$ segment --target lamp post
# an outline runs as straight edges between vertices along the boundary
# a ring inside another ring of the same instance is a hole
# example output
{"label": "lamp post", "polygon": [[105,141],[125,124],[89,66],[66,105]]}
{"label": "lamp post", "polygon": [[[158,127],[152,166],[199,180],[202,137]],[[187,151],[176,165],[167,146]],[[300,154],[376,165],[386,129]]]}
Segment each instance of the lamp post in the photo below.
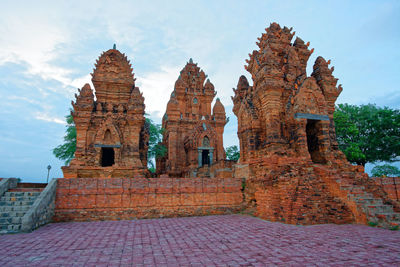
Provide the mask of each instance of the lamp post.
{"label": "lamp post", "polygon": [[50,168],[51,170],[51,165],[48,165],[47,168],[48,172],[47,177],[47,184],[48,182],[49,176]]}

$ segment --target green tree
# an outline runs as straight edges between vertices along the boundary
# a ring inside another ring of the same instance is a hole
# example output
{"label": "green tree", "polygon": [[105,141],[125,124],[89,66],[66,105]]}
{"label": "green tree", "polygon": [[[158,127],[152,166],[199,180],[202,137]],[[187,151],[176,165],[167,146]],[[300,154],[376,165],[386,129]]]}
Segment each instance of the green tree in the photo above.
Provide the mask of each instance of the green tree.
{"label": "green tree", "polygon": [[67,126],[66,133],[64,137],[64,144],[60,145],[53,149],[53,153],[55,156],[57,158],[65,161],[65,163],[67,166],[74,156],[74,155],[76,148],[76,128],[73,119],[72,115],[67,115],[66,118]]}
{"label": "green tree", "polygon": [[155,171],[155,161],[156,159],[164,156],[167,150],[165,146],[161,144],[162,140],[162,135],[164,131],[160,124],[155,124],[151,119],[147,118],[146,119],[146,126],[148,127],[149,131],[149,135],[148,156],[148,167],[150,172],[154,173]]}
{"label": "green tree", "polygon": [[390,177],[399,177],[400,175],[400,169],[395,166],[394,166],[387,164],[383,164],[385,165],[376,166],[373,168],[371,172],[373,177],[381,177],[385,176]]}
{"label": "green tree", "polygon": [[226,148],[226,156],[228,160],[232,160],[237,162],[238,161],[240,157],[240,153],[238,148],[235,144],[234,146],[230,146]]}
{"label": "green tree", "polygon": [[399,160],[400,152],[400,111],[395,109],[391,109],[387,107],[381,108],[371,104],[358,106],[346,104],[339,104],[336,108],[334,115],[335,126],[336,130],[337,140],[339,144],[339,148],[343,151],[350,162],[365,166],[366,163],[373,163],[379,161],[393,162]]}

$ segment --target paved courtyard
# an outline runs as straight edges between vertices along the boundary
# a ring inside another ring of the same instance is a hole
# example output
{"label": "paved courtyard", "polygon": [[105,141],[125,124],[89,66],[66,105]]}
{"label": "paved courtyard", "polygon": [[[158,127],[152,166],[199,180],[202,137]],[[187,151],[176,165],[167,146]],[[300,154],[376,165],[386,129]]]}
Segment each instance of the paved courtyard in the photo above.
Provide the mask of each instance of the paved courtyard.
{"label": "paved courtyard", "polygon": [[139,220],[50,224],[31,233],[0,236],[0,266],[175,266],[335,266],[400,266],[400,231],[392,231],[357,225],[333,225],[297,226],[274,223],[251,217],[238,215]]}

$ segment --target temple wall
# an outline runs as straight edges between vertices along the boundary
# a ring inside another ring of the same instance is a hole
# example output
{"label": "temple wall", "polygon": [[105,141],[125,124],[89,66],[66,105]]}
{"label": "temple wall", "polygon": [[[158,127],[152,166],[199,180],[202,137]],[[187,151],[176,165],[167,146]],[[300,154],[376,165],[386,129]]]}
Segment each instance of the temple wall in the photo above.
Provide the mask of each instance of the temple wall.
{"label": "temple wall", "polygon": [[240,179],[226,178],[221,179],[199,178],[188,179],[184,178],[71,178],[69,179],[59,179],[57,189],[54,221],[81,221],[112,220],[185,216],[209,215],[214,214],[225,214],[239,211],[242,207],[243,196],[241,191],[242,183]]}
{"label": "temple wall", "polygon": [[400,177],[372,177],[373,181],[378,185],[382,187],[382,188],[387,194],[389,198],[395,201],[400,201]]}
{"label": "temple wall", "polygon": [[314,168],[299,164],[293,167],[279,166],[263,178],[254,178],[246,181],[246,185],[245,194],[247,203],[251,205],[252,201],[256,204],[255,209],[257,217],[272,221],[277,221],[290,224],[299,224],[303,225],[331,223],[340,224],[359,222],[358,215],[354,212],[351,201],[345,201],[346,198],[341,198],[334,190],[334,180],[326,179],[328,177],[321,177],[325,174],[318,173]]}

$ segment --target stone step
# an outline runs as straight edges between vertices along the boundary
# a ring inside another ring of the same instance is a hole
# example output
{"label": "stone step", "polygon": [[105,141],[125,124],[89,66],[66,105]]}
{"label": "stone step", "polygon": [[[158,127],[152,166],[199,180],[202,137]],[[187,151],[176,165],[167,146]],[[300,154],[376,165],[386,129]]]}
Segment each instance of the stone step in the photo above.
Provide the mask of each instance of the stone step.
{"label": "stone step", "polygon": [[393,206],[387,205],[365,205],[365,208],[369,214],[383,214],[390,213],[394,214],[393,210]]}
{"label": "stone step", "polygon": [[20,197],[0,197],[0,202],[5,202],[3,201],[7,202],[22,201],[32,201],[36,200],[37,196],[24,196]]}
{"label": "stone step", "polygon": [[6,217],[20,217],[24,216],[27,211],[10,211],[6,212],[1,212],[0,215],[0,219]]}
{"label": "stone step", "polygon": [[39,192],[43,191],[43,188],[11,188],[13,189],[9,189],[8,192],[36,192],[41,193]]}
{"label": "stone step", "polygon": [[383,205],[383,203],[382,199],[378,199],[369,197],[357,196],[359,197],[354,197],[354,199],[357,203],[361,204],[370,205]]}
{"label": "stone step", "polygon": [[6,224],[0,223],[0,233],[14,233],[20,231],[21,227],[21,224]]}
{"label": "stone step", "polygon": [[12,216],[8,217],[0,217],[0,224],[20,224],[22,221],[22,217],[25,214],[22,214],[22,216],[15,217]]}
{"label": "stone step", "polygon": [[382,212],[383,213],[379,213],[375,214],[375,216],[381,219],[385,219],[392,222],[393,221],[400,221],[400,215],[399,213],[387,212],[386,213]]}
{"label": "stone step", "polygon": [[0,215],[3,212],[11,212],[13,211],[24,212],[28,211],[31,206],[0,206]]}
{"label": "stone step", "polygon": [[35,196],[35,197],[39,196],[41,192],[9,192],[9,191],[4,194],[4,197],[17,197],[32,196],[32,197]]}
{"label": "stone step", "polygon": [[5,201],[0,201],[0,207],[3,206],[28,206],[33,204],[35,202],[33,201],[11,201],[13,202]]}

